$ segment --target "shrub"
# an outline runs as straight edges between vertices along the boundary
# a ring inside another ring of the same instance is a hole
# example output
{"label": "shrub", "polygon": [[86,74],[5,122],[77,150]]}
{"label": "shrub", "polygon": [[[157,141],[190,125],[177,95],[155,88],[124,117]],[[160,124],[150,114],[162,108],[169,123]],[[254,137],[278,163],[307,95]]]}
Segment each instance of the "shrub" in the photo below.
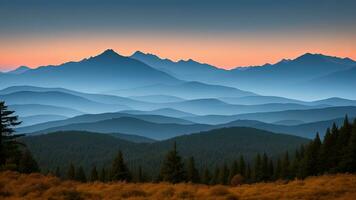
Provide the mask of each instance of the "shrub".
{"label": "shrub", "polygon": [[232,177],[234,178],[231,179],[231,183],[229,183],[233,186],[238,186],[242,184],[243,184],[244,179],[243,176],[242,176],[239,174],[236,175]]}

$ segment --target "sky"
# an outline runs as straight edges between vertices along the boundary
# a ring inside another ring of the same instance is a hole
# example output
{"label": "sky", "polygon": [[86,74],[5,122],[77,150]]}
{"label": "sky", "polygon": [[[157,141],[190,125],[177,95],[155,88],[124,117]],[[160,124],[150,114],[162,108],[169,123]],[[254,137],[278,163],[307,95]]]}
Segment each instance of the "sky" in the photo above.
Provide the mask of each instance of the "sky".
{"label": "sky", "polygon": [[297,0],[293,1],[279,0],[221,0],[217,1],[201,0],[190,1],[186,0],[85,0],[63,0],[59,1],[37,0],[0,0],[0,70],[8,70],[23,65],[31,67],[75,61],[98,54],[106,49],[113,49],[120,54],[128,56],[137,50],[158,55],[163,58],[168,58],[176,61],[181,59],[185,60],[190,59],[228,69],[241,66],[249,66],[262,65],[266,63],[274,63],[284,58],[292,59],[307,52],[323,54],[356,59],[356,0]]}

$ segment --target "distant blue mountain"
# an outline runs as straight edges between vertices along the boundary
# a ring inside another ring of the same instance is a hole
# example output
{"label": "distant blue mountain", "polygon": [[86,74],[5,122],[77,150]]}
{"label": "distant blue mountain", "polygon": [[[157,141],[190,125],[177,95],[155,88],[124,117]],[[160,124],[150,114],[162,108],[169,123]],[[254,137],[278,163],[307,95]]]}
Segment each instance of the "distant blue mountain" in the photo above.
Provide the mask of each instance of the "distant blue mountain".
{"label": "distant blue mountain", "polygon": [[16,92],[8,94],[0,95],[0,99],[5,101],[8,105],[17,104],[39,104],[44,105],[59,106],[78,110],[87,113],[113,112],[117,111],[130,109],[130,107],[124,105],[114,104],[105,104],[97,102],[92,101],[85,98],[70,94],[62,92],[54,91],[43,92],[23,91],[19,91],[21,92]]}
{"label": "distant blue mountain", "polygon": [[144,53],[140,51],[136,51],[133,55],[129,56],[132,58],[138,60],[147,64],[157,69],[165,72],[182,80],[191,81],[200,81],[204,80],[208,78],[212,78],[218,74],[223,74],[227,72],[226,70],[214,67],[214,66],[197,62],[191,59],[187,60],[181,60],[177,62],[167,59],[162,59],[155,55],[147,53]]}
{"label": "distant blue mountain", "polygon": [[5,73],[12,74],[20,74],[25,72],[29,70],[30,70],[30,68],[26,66],[21,66],[13,70],[7,72]]}
{"label": "distant blue mountain", "polygon": [[147,95],[145,96],[129,96],[130,99],[134,99],[135,100],[148,102],[155,103],[164,103],[175,102],[187,100],[179,97],[168,95]]}
{"label": "distant blue mountain", "polygon": [[298,110],[289,110],[270,112],[264,112],[250,113],[234,115],[211,115],[201,116],[187,117],[183,118],[196,123],[211,124],[219,124],[226,123],[237,120],[255,120],[267,123],[272,123],[277,122],[283,120],[295,120],[302,121],[306,123],[329,120],[339,118],[343,118],[346,114],[350,117],[356,117],[356,106],[336,106],[338,107],[314,108]]}
{"label": "distant blue mountain", "polygon": [[11,104],[13,105],[8,105],[10,110],[13,110],[17,112],[15,113],[21,117],[26,117],[36,115],[59,115],[67,117],[71,117],[84,114],[84,113],[74,109],[64,107],[47,105],[33,104]]}
{"label": "distant blue mountain", "polygon": [[176,84],[182,82],[164,72],[155,69],[140,61],[127,57],[122,56],[111,50],[107,50],[97,56],[88,58],[78,62],[70,62],[57,66],[45,66],[34,69],[28,70],[23,73],[15,74],[4,73],[0,74],[0,86],[3,88],[16,85],[26,85],[52,87],[60,87],[82,91],[93,92],[100,92],[110,90],[137,87],[161,83],[162,84]]}
{"label": "distant blue mountain", "polygon": [[228,97],[239,97],[246,96],[257,95],[257,94],[250,92],[237,89],[232,87],[216,85],[206,84],[194,81],[195,82],[186,82],[179,84],[170,85],[160,84],[142,87],[123,90],[109,91],[112,93],[121,96],[133,96],[139,94],[144,96],[151,95],[164,95],[175,96],[180,98],[191,99],[207,98]]}

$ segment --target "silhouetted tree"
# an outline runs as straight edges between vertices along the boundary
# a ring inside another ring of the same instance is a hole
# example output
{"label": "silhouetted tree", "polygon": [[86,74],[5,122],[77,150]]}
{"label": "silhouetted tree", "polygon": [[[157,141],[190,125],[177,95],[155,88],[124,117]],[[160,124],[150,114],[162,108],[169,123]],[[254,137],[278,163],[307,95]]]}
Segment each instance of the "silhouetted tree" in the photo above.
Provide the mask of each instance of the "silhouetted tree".
{"label": "silhouetted tree", "polygon": [[120,150],[117,155],[113,161],[112,166],[111,176],[111,180],[116,181],[130,181],[131,179],[131,174],[128,169],[124,161],[122,152]]}
{"label": "silhouetted tree", "polygon": [[202,179],[202,183],[207,185],[211,184],[211,178],[212,180],[211,174],[208,168],[206,168],[203,173]]}
{"label": "silhouetted tree", "polygon": [[76,175],[76,171],[74,166],[73,163],[70,163],[67,174],[67,179],[71,180],[75,180]]}
{"label": "silhouetted tree", "polygon": [[107,173],[105,168],[103,167],[100,172],[99,176],[99,180],[102,182],[106,182],[107,180]]}
{"label": "silhouetted tree", "polygon": [[86,182],[87,181],[85,173],[83,168],[81,167],[83,166],[80,166],[77,171],[75,175],[76,175],[75,180],[82,182]]}
{"label": "silhouetted tree", "polygon": [[229,183],[228,181],[229,171],[229,170],[226,164],[224,164],[221,169],[219,175],[219,182],[220,184],[224,184],[225,185]]}
{"label": "silhouetted tree", "polygon": [[200,177],[199,172],[196,168],[195,166],[195,162],[193,157],[190,157],[188,161],[187,168],[187,180],[188,182],[197,183],[200,181]]}
{"label": "silhouetted tree", "polygon": [[14,140],[18,137],[23,136],[21,135],[14,135],[14,128],[22,122],[18,121],[18,116],[14,115],[14,111],[10,111],[7,106],[6,106],[4,101],[0,101],[0,135],[1,133],[0,142],[0,170],[1,168],[10,169],[6,167],[5,168],[5,163],[8,167],[10,165],[14,166],[9,168],[16,170],[17,168],[18,163],[21,156],[21,153],[18,148],[18,144],[20,144]]}
{"label": "silhouetted tree", "polygon": [[37,172],[41,171],[40,170],[37,163],[33,157],[32,156],[31,152],[29,150],[25,150],[23,153],[19,163],[19,172],[24,173],[28,173],[26,174]]}
{"label": "silhouetted tree", "polygon": [[160,175],[163,181],[167,181],[173,183],[177,183],[181,182],[185,180],[186,173],[184,169],[184,165],[181,158],[177,151],[176,144],[174,141],[173,149],[167,153],[163,162],[161,169]]}
{"label": "silhouetted tree", "polygon": [[91,171],[90,181],[92,181],[93,182],[98,180],[99,178],[96,166],[93,166],[92,170]]}

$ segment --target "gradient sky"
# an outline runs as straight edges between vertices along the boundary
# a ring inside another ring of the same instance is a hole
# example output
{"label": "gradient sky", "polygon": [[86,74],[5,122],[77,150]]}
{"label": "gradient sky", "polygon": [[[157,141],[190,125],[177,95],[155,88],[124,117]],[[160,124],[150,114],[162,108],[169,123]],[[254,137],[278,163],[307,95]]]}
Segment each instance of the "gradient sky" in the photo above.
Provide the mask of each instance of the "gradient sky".
{"label": "gradient sky", "polygon": [[273,63],[285,58],[294,58],[306,52],[319,53],[343,57],[349,57],[356,60],[356,0],[350,0],[245,0],[196,1],[178,0],[117,0],[113,1],[85,0],[80,1],[68,0],[55,1],[41,0],[0,0],[0,70],[7,70],[22,65],[33,67],[51,64],[60,64],[67,61],[77,60],[97,54],[106,49],[111,48],[123,55],[131,55],[135,50],[156,54],[164,58],[175,60],[191,58],[195,60],[225,68]]}

